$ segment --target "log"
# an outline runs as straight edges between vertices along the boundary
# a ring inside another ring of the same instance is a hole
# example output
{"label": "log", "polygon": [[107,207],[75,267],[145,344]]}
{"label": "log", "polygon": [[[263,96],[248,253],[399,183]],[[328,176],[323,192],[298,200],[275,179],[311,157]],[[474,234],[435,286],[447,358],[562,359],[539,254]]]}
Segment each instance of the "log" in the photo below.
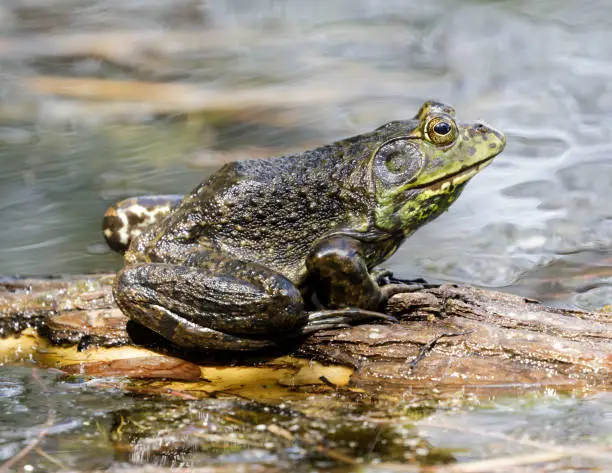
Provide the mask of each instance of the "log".
{"label": "log", "polygon": [[209,394],[214,391],[235,392],[246,385],[264,387],[268,396],[283,394],[270,388],[295,390],[296,386],[317,385],[331,389],[346,388],[369,391],[382,389],[395,392],[423,389],[488,391],[492,389],[526,389],[548,387],[609,389],[612,385],[612,315],[607,312],[592,312],[548,307],[530,299],[473,287],[447,284],[414,292],[395,295],[388,303],[387,311],[401,321],[395,324],[366,324],[344,329],[319,332],[298,343],[273,353],[251,354],[187,353],[178,351],[170,345],[157,342],[153,348],[136,344],[138,332],[130,332],[127,318],[114,304],[111,290],[114,274],[50,278],[6,278],[0,281],[0,362],[32,359],[41,366],[58,368],[67,374],[90,376],[124,376],[139,378],[173,380],[172,389],[181,389],[182,383],[205,380],[195,391]]}

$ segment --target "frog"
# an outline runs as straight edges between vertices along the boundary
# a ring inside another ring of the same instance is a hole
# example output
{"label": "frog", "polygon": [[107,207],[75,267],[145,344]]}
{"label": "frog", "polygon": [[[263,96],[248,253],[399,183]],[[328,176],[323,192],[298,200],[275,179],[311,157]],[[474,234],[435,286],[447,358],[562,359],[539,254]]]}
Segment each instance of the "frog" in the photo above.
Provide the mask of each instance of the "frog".
{"label": "frog", "polygon": [[486,167],[505,148],[505,134],[483,122],[458,123],[453,106],[431,100],[424,103],[413,118],[392,121],[370,131],[307,151],[278,157],[240,160],[225,165],[186,195],[145,196],[127,199],[110,207],[104,215],[103,231],[110,248],[124,254],[125,265],[117,274],[112,290],[119,309],[135,324],[147,328],[181,349],[205,351],[251,351],[277,347],[320,331],[367,323],[397,322],[383,310],[390,296],[410,289],[410,284],[389,278],[389,273],[378,269],[417,229],[444,213],[459,196],[469,180]]}

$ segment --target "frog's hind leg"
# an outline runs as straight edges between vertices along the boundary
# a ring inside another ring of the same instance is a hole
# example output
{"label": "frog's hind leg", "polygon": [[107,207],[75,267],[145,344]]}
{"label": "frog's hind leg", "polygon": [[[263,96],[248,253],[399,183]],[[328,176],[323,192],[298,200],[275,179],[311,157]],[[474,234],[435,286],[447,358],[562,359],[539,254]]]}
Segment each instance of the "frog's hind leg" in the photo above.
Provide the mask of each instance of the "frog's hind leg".
{"label": "frog's hind leg", "polygon": [[106,210],[103,220],[103,233],[108,244],[111,249],[120,253],[125,252],[133,239],[149,227],[162,221],[182,200],[184,196],[176,195],[163,195],[161,196],[146,196],[126,199],[117,203]]}
{"label": "frog's hind leg", "polygon": [[299,290],[284,276],[258,264],[225,258],[221,255],[203,254],[183,265],[163,263],[143,263],[127,266],[117,274],[114,291],[115,299],[122,311],[134,321],[150,329],[177,345],[187,349],[248,351],[277,346],[287,338],[287,334],[297,332],[308,322],[308,316],[303,310],[303,301]]}

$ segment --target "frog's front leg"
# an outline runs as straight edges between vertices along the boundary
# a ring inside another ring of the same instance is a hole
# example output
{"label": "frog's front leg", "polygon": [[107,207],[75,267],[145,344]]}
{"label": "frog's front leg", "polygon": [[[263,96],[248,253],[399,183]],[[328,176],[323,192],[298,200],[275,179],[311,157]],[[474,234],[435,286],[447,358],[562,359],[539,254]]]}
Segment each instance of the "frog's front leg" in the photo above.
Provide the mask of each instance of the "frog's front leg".
{"label": "frog's front leg", "polygon": [[387,300],[387,292],[381,288],[369,272],[362,254],[361,242],[349,237],[333,237],[319,242],[313,249],[306,261],[308,272],[308,280],[309,294],[320,310],[309,314],[308,324],[302,329],[302,334],[313,333],[320,330],[336,328],[372,321],[398,322],[395,318],[379,311]]}
{"label": "frog's front leg", "polygon": [[369,310],[378,310],[386,300],[385,295],[374,278],[370,275],[362,254],[361,242],[353,238],[341,236],[335,236],[319,242],[313,249],[306,262],[309,276],[308,280],[314,296],[319,306],[331,309],[346,307],[354,307]]}
{"label": "frog's front leg", "polygon": [[298,334],[308,321],[307,315],[303,310],[303,301],[300,292],[287,278],[259,264],[230,259],[220,255],[202,252],[194,255],[182,265],[162,263],[144,263],[127,266],[118,273],[114,290],[115,298],[121,310],[133,320],[150,329],[179,346],[190,349],[209,350],[255,350],[277,345],[289,334]]}

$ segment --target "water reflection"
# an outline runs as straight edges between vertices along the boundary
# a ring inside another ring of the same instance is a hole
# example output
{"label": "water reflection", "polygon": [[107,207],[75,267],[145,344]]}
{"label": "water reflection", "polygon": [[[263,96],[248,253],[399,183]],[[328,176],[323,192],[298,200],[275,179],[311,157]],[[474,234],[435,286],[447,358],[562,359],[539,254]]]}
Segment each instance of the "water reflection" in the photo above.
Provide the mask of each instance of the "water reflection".
{"label": "water reflection", "polygon": [[[406,392],[399,402],[396,397],[344,391],[313,396],[295,392],[291,399],[278,401],[229,398],[209,399],[191,398],[188,393],[167,391],[167,396],[150,396],[156,389],[155,384],[144,381],[124,381],[122,389],[116,389],[112,380],[59,379],[53,372],[14,366],[0,384],[0,466],[31,444],[36,447],[20,464],[22,471],[84,471],[129,468],[145,465],[169,467],[206,467],[213,471],[264,471],[268,467],[278,470],[357,471],[358,467],[377,472],[381,462],[393,466],[393,471],[408,471],[409,465],[444,465],[449,463],[502,458],[518,460],[533,454],[550,455],[551,467],[604,470],[610,459],[605,443],[611,427],[610,411],[612,399],[610,394],[587,395],[579,390],[564,392],[549,388],[527,393],[517,390],[512,397],[504,390],[488,397],[466,392],[452,394]],[[133,391],[134,396],[126,396],[123,390]],[[540,463],[528,460],[527,465]]]}

